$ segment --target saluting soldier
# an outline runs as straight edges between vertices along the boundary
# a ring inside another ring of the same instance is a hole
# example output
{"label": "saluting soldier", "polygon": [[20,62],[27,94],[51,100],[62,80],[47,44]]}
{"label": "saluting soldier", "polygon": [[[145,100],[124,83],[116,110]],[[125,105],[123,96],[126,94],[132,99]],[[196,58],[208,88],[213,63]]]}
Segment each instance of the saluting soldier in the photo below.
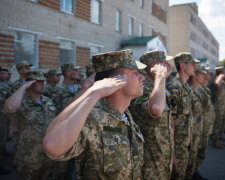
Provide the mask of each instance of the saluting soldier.
{"label": "saluting soldier", "polygon": [[44,148],[48,154],[52,159],[65,160],[84,154],[84,159],[82,160],[81,179],[131,179],[142,179],[141,169],[143,162],[143,144],[144,140],[139,128],[135,123],[127,109],[131,100],[143,94],[143,83],[144,77],[137,71],[139,67],[143,68],[146,66],[134,60],[132,50],[124,50],[98,54],[92,57],[96,73],[96,82],[80,97],[68,106],[60,115],[55,118],[48,128],[46,135],[43,141]]}

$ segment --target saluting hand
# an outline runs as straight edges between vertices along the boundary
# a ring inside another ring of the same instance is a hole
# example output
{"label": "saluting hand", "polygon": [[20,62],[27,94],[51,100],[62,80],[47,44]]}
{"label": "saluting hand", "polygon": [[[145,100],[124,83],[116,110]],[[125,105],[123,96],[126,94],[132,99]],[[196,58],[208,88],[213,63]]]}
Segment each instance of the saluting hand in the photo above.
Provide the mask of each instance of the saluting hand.
{"label": "saluting hand", "polygon": [[26,88],[24,89],[28,89],[32,84],[36,82],[36,80],[31,80],[33,81],[26,81],[23,86]]}
{"label": "saluting hand", "polygon": [[112,94],[118,90],[119,89],[126,85],[127,81],[127,79],[126,75],[120,75],[113,77],[109,78],[105,78],[102,80],[96,81],[91,88],[93,90],[98,92],[101,98],[106,97]]}
{"label": "saluting hand", "polygon": [[161,78],[166,78],[169,74],[170,66],[164,63],[156,63],[158,64],[154,64],[150,69],[150,71],[154,76],[163,77]]}

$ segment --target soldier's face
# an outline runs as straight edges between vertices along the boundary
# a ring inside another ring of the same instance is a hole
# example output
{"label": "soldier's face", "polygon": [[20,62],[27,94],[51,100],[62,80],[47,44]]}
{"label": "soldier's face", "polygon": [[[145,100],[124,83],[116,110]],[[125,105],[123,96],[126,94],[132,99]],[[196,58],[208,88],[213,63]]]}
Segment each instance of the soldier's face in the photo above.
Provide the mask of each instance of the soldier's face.
{"label": "soldier's face", "polygon": [[195,77],[198,82],[199,83],[203,83],[204,78],[204,74],[203,73],[199,73],[199,72],[195,74]]}
{"label": "soldier's face", "polygon": [[79,71],[74,69],[71,69],[70,72],[70,76],[71,80],[79,80],[80,78]]}
{"label": "soldier's face", "polygon": [[8,72],[4,70],[1,70],[0,73],[0,81],[4,82],[7,81],[8,76]]}
{"label": "soldier's face", "polygon": [[143,82],[145,78],[142,74],[137,71],[138,70],[128,68],[124,68],[124,73],[127,77],[127,84],[121,89],[125,96],[128,96],[133,99],[137,97],[142,95],[143,93]]}
{"label": "soldier's face", "polygon": [[32,84],[30,88],[31,88],[31,90],[37,94],[41,94],[44,93],[45,89],[44,84],[44,80],[36,80],[36,82]]}
{"label": "soldier's face", "polygon": [[26,75],[25,74],[31,71],[30,68],[30,66],[24,66],[26,67],[22,67],[19,69],[19,73],[22,75]]}
{"label": "soldier's face", "polygon": [[57,75],[51,75],[50,80],[51,82],[52,80],[52,82],[57,84],[60,80],[60,76],[62,75],[58,74],[55,74]]}
{"label": "soldier's face", "polygon": [[189,63],[186,63],[186,69],[185,69],[187,74],[191,76],[194,76],[195,74],[195,64],[191,62],[187,62]]}

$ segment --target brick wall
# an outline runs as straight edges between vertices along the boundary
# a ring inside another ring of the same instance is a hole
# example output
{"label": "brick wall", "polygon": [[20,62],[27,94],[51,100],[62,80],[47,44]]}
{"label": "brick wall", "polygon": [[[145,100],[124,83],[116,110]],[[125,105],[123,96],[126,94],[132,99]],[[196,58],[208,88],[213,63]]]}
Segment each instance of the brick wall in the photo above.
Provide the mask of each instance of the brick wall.
{"label": "brick wall", "polygon": [[90,50],[89,48],[77,46],[76,51],[76,64],[80,66],[85,67],[85,65],[89,64],[90,62]]}
{"label": "brick wall", "polygon": [[14,62],[14,36],[12,35],[8,35],[0,33],[0,66],[12,67]]}
{"label": "brick wall", "polygon": [[91,6],[90,2],[92,1],[89,0],[77,0],[76,3],[76,17],[80,18],[87,21],[90,21],[90,10]]}
{"label": "brick wall", "polygon": [[153,3],[153,10],[152,14],[156,17],[158,17],[158,8],[157,4]]}
{"label": "brick wall", "polygon": [[60,10],[60,0],[39,0],[39,2],[40,4],[48,7],[56,10]]}
{"label": "brick wall", "polygon": [[54,68],[58,68],[59,64],[59,43],[42,40],[39,40],[39,68],[45,68],[43,69]]}

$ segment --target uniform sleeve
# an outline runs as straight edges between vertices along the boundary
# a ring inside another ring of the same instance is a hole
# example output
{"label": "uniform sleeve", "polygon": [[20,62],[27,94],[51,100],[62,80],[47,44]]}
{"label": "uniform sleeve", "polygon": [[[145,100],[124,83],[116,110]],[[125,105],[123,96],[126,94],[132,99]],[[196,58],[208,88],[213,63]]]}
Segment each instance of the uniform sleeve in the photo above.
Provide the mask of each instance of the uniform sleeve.
{"label": "uniform sleeve", "polygon": [[90,132],[90,126],[89,122],[90,120],[89,115],[82,130],[79,135],[78,139],[69,150],[69,151],[62,155],[58,157],[54,157],[49,155],[50,154],[47,154],[51,159],[59,161],[65,161],[73,158],[81,154],[84,150],[86,146],[89,132]]}
{"label": "uniform sleeve", "polygon": [[170,101],[172,108],[173,106],[172,110],[172,112],[174,115],[177,111],[177,107],[180,107],[181,106],[180,97],[180,90],[178,86],[172,84],[168,84],[167,88],[170,93],[172,97],[169,99],[171,99],[171,103]]}

